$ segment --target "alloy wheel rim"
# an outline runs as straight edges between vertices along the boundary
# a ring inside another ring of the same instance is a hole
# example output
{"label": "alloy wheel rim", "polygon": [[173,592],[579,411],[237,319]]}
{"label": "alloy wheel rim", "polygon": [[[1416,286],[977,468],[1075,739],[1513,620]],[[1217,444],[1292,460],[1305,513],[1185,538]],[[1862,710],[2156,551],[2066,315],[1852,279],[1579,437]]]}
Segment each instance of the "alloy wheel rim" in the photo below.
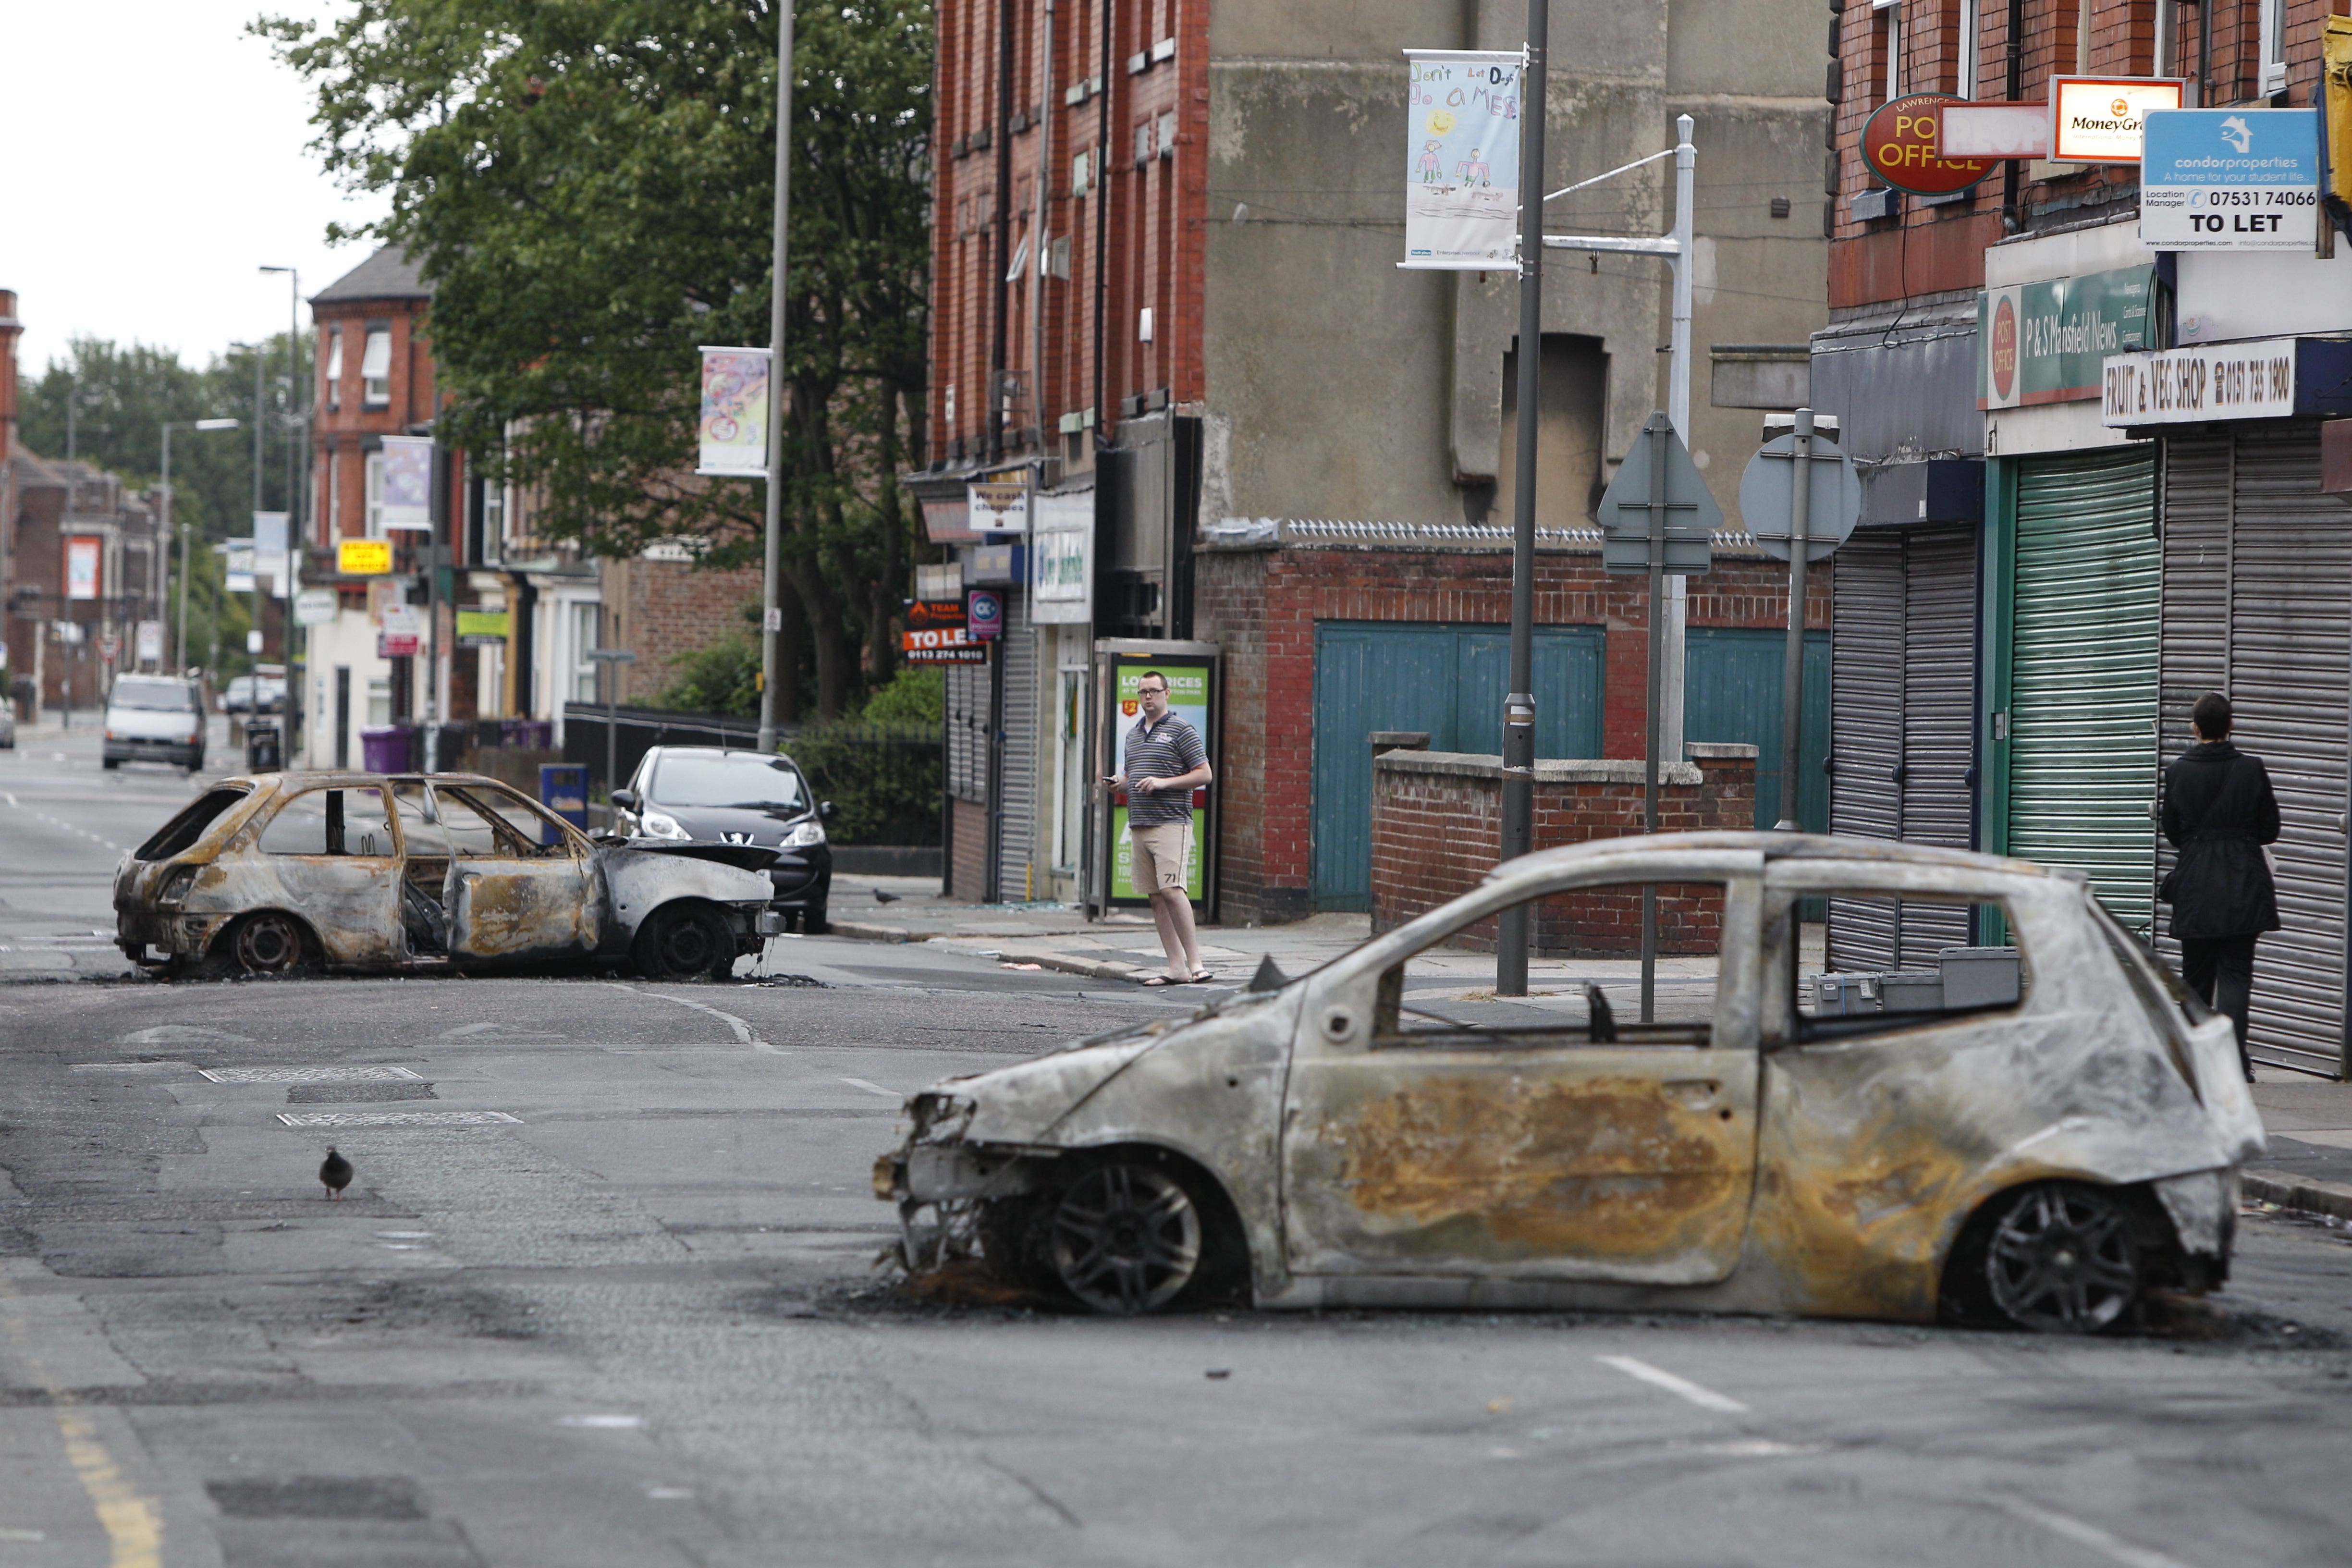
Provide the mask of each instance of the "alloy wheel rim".
{"label": "alloy wheel rim", "polygon": [[2042,1331],[2084,1333],[2105,1328],[2121,1316],[2137,1294],[2139,1279],[2126,1215],[2113,1200],[2090,1191],[2042,1186],[2014,1204],[1995,1230],[1987,1253],[1988,1279],[1996,1306],[2013,1321]]}
{"label": "alloy wheel rim", "polygon": [[1101,1311],[1126,1315],[1150,1311],[1174,1298],[1192,1281],[1199,1263],[1202,1229],[1198,1209],[1181,1185],[1161,1173],[1129,1164],[1111,1164],[1091,1171],[1070,1188],[1055,1209],[1052,1237],[1055,1264],[1064,1282],[1082,1302]]}

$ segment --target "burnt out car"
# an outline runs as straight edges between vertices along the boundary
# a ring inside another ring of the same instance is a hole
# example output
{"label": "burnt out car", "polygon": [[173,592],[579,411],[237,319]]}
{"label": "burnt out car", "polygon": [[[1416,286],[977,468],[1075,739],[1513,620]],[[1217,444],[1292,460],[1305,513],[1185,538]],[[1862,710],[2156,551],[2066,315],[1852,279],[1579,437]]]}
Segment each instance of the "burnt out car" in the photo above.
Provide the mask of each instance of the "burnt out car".
{"label": "burnt out car", "polygon": [[488,970],[517,965],[625,965],[656,978],[722,977],[776,929],[763,852],[724,845],[598,845],[524,795],[488,777],[456,773],[384,775],[300,771],[230,779],[207,791],[121,861],[114,882],[119,945],[132,961],[172,973],[277,974],[320,971]]}
{"label": "burnt out car", "polygon": [[[2226,1019],[2207,1015],[2075,878],[2013,860],[1884,841],[1747,833],[1628,837],[1513,860],[1480,886],[1293,982],[1273,973],[1184,1021],[1155,1022],[912,1096],[912,1136],[877,1164],[877,1191],[898,1205],[910,1268],[974,1255],[1010,1279],[1128,1313],[1244,1294],[1261,1306],[1690,1310],[2004,1322],[2044,1331],[2094,1331],[2128,1321],[2147,1290],[2212,1288],[2228,1269],[2241,1163],[2264,1144]],[[1845,927],[1947,945],[1990,934],[2014,947],[2005,973],[1932,991],[1918,972],[1853,985],[1799,959],[1823,906],[1835,952]],[[1465,946],[1491,945],[1498,911],[1525,903],[1538,953],[1597,962],[1539,964],[1526,1000],[1478,989]],[[1654,998],[1643,1008],[1637,955],[1646,900],[1659,932]]]}

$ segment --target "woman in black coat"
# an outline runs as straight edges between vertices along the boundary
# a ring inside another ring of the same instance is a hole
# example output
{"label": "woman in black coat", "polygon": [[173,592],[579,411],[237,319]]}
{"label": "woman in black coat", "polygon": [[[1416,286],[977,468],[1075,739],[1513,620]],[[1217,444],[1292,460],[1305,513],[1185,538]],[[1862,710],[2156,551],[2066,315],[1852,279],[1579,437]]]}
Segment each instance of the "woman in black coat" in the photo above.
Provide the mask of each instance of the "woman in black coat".
{"label": "woman in black coat", "polygon": [[2253,952],[2260,933],[2280,929],[2274,882],[2263,847],[2278,840],[2280,812],[2263,763],[2229,742],[2233,716],[2227,698],[2208,692],[2192,707],[2192,724],[2200,742],[2166,769],[2161,826],[2179,853],[2175,868],[2158,891],[2172,906],[2171,933],[2181,944],[2183,978],[2191,989],[2231,1020],[2247,1080],[2252,1079],[2247,1040]]}

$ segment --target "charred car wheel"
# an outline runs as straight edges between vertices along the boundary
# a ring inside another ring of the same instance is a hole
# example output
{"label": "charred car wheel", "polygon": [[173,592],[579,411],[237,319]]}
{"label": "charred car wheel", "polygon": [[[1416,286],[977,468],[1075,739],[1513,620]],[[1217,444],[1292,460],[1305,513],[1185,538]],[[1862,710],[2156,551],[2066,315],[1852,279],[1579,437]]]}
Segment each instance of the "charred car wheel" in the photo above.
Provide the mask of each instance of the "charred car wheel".
{"label": "charred car wheel", "polygon": [[731,970],[735,954],[734,942],[724,919],[715,910],[688,903],[657,910],[636,935],[633,947],[634,964],[640,974],[649,979],[685,980],[705,975],[723,979]]}
{"label": "charred car wheel", "polygon": [[1050,1221],[1048,1253],[1059,1280],[1080,1302],[1099,1312],[1128,1316],[1150,1311],[1173,1302],[1201,1275],[1204,1241],[1203,1209],[1177,1173],[1138,1159],[1116,1159],[1094,1165],[1060,1194]]}
{"label": "charred car wheel", "polygon": [[310,934],[301,922],[290,915],[277,911],[266,911],[245,918],[230,932],[226,952],[230,967],[238,973],[279,976],[304,973],[313,965]]}
{"label": "charred car wheel", "polygon": [[2075,1182],[2047,1182],[2025,1187],[2006,1201],[1982,1238],[1984,1297],[1999,1317],[2016,1326],[2041,1332],[2094,1333],[2116,1325],[2137,1301],[2144,1282],[2140,1249],[2134,1235],[2133,1217],[2124,1199],[2108,1191]]}

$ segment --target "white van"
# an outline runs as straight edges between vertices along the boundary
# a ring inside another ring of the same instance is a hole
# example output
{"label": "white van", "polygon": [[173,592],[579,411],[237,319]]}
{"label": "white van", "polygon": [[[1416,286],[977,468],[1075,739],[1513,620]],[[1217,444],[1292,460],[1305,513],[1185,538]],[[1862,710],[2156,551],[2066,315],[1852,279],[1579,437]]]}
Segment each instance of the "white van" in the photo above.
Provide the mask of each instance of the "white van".
{"label": "white van", "polygon": [[126,675],[117,679],[110,692],[105,711],[102,766],[111,771],[126,761],[154,761],[182,765],[193,773],[203,770],[205,719],[201,686],[194,680],[166,676]]}

